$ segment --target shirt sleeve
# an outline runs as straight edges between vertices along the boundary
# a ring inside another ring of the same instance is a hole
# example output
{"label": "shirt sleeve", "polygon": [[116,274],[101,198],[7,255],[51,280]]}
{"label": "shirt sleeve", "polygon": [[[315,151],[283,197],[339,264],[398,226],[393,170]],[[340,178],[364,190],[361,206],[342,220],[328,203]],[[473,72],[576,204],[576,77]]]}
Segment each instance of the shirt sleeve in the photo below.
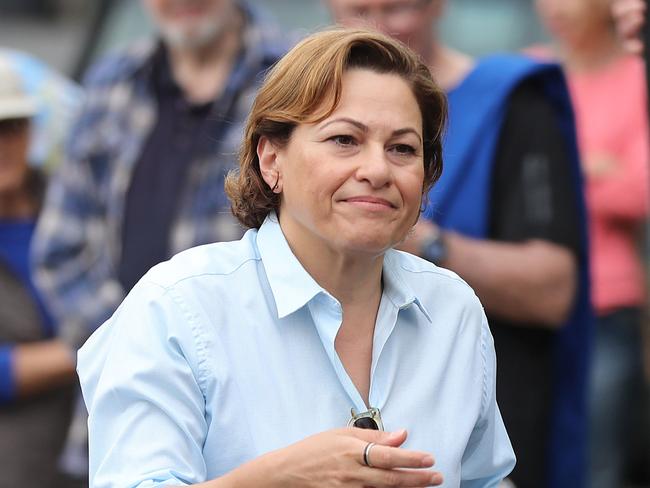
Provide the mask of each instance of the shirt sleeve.
{"label": "shirt sleeve", "polygon": [[106,241],[110,236],[106,223],[106,209],[100,198],[110,180],[108,176],[109,159],[99,151],[95,139],[103,133],[97,126],[101,118],[97,108],[86,107],[71,134],[66,151],[66,159],[53,175],[49,183],[44,203],[32,244],[32,259],[34,267],[34,278],[59,326],[59,336],[75,350],[82,345],[91,333],[113,313],[125,295],[104,255],[106,248]]}
{"label": "shirt sleeve", "polygon": [[0,346],[0,405],[1,405],[11,402],[15,397],[16,389],[13,366],[13,346],[9,345]]}
{"label": "shirt sleeve", "polygon": [[207,471],[202,451],[207,432],[204,392],[199,383],[198,331],[194,316],[189,313],[173,290],[167,290],[149,282],[139,282],[112,318],[95,332],[79,352],[78,370],[85,402],[88,410],[90,485],[96,488],[136,488],[194,484],[205,480]]}
{"label": "shirt sleeve", "polygon": [[481,414],[471,434],[461,462],[461,488],[496,488],[499,484],[512,470],[515,464],[515,456],[496,402],[496,358],[493,340],[485,316],[483,316],[483,322],[481,328],[481,342],[482,354],[485,362],[482,405]]}

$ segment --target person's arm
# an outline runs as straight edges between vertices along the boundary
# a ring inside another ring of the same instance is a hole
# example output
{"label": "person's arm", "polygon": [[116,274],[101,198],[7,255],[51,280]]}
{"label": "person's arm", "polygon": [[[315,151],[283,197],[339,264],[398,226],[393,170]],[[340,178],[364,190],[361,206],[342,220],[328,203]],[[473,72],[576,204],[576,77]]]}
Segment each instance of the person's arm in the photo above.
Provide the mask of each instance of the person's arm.
{"label": "person's arm", "polygon": [[[531,240],[524,243],[513,243],[500,241],[473,239],[454,232],[442,232],[447,252],[445,259],[437,264],[454,271],[473,287],[488,313],[516,323],[530,323],[552,328],[561,325],[570,310],[576,285],[576,267],[574,255],[565,247],[542,240]],[[422,244],[441,230],[429,221],[421,220],[408,241],[400,249],[418,255]]]}
{"label": "person's arm", "polygon": [[[490,316],[505,320],[517,325],[554,328],[562,325],[571,309],[577,284],[577,256],[581,247],[576,197],[570,170],[572,162],[567,154],[565,141],[557,126],[554,112],[534,86],[523,85],[512,95],[495,159],[490,212],[490,238],[478,240],[452,232],[443,232],[448,256],[439,264],[456,272],[475,289]],[[420,222],[403,249],[418,254],[427,237],[435,232],[433,223]]]}
{"label": "person's arm", "polygon": [[66,344],[58,340],[48,340],[31,343],[19,344],[14,347],[12,352],[13,370],[16,394],[17,398],[29,397],[74,382],[76,375],[72,352]]}
{"label": "person's arm", "polygon": [[[647,217],[650,198],[649,194],[650,176],[648,172],[648,136],[646,130],[647,126],[640,117],[636,126],[631,126],[625,145],[625,150],[615,157],[606,155],[592,154],[586,156],[586,176],[589,181],[590,211],[599,218],[618,222],[622,225],[631,224],[639,224]],[[639,111],[643,111],[643,107],[639,107]]]}
{"label": "person's arm", "polygon": [[11,344],[0,347],[0,404],[5,404],[13,402],[19,399],[28,398],[74,382],[76,375],[72,352],[66,344],[57,340],[47,340],[29,343]]}
{"label": "person's arm", "polygon": [[[390,433],[343,428],[321,433],[252,460],[214,480],[208,480],[209,460],[204,457],[204,449],[209,427],[209,416],[215,412],[206,412],[206,399],[223,393],[207,385],[219,367],[212,363],[220,358],[207,358],[203,341],[218,341],[216,328],[204,326],[201,320],[175,292],[144,279],[136,286],[110,320],[96,331],[78,353],[78,371],[84,398],[88,411],[90,485],[96,488],[178,486],[194,485],[206,488],[252,487],[293,488],[326,486],[335,478],[341,487],[366,486],[429,486],[442,484],[441,475],[428,469],[401,470],[395,468],[429,468],[434,464],[428,453],[399,449],[406,438],[405,431]],[[368,442],[378,443],[372,450],[372,468],[363,465],[363,451]],[[225,450],[231,442],[223,438]]]}
{"label": "person's arm", "polygon": [[101,150],[102,133],[101,129],[102,111],[106,108],[87,105],[71,132],[66,151],[66,159],[50,180],[43,207],[32,244],[32,258],[34,266],[34,278],[59,325],[59,337],[75,351],[96,328],[109,317],[124,296],[122,288],[101,254],[106,248],[105,241],[110,238],[106,223],[106,205],[99,196],[105,194],[110,183],[110,166],[114,162]]}
{"label": "person's arm", "polygon": [[615,22],[616,30],[623,43],[624,47],[628,52],[638,54],[642,53],[644,48],[643,43],[640,38],[641,30],[644,24],[646,12],[646,6],[644,0],[613,0],[612,5],[612,12]]}
{"label": "person's arm", "polygon": [[[342,487],[371,486],[378,488],[401,486],[407,487],[438,486],[443,480],[439,473],[420,469],[430,467],[433,462],[426,459],[427,454],[399,448],[407,438],[407,431],[384,432],[351,428],[342,428],[319,433],[289,446],[263,455],[214,480],[193,485],[198,488],[255,488],[262,486],[269,488],[302,488],[306,486],[331,486],[333,481]],[[375,443],[371,453],[373,469],[363,465],[362,452],[369,441]]]}
{"label": "person's arm", "polygon": [[524,243],[512,243],[493,241],[481,241],[465,237],[459,234],[450,232],[446,234],[449,249],[448,258],[443,264],[456,272],[475,288],[487,310],[499,317],[514,322],[525,322],[551,327],[560,326],[566,318],[571,308],[576,287],[576,267],[574,255],[567,248],[542,240],[531,240]]}

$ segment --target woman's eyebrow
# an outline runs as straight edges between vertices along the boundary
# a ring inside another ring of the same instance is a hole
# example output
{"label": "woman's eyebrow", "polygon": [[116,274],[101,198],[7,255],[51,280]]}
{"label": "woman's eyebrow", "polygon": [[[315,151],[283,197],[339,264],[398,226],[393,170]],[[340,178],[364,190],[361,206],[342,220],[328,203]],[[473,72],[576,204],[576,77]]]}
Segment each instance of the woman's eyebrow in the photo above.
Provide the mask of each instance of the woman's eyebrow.
{"label": "woman's eyebrow", "polygon": [[395,130],[392,134],[393,137],[411,133],[418,137],[418,138],[420,140],[420,144],[422,142],[422,138],[418,131],[415,129],[410,127],[406,127],[401,129]]}
{"label": "woman's eyebrow", "polygon": [[[364,132],[368,132],[369,128],[368,126],[354,119],[347,117],[341,117],[328,121],[318,128],[323,129],[333,124],[341,122],[347,123],[352,125],[358,128]],[[409,133],[413,133],[422,143],[422,138],[417,130],[411,127],[406,127],[404,128],[395,130],[392,134],[393,137],[403,135]]]}
{"label": "woman's eyebrow", "polygon": [[366,133],[368,130],[368,126],[354,119],[347,117],[341,117],[339,118],[333,119],[323,124],[320,128],[323,129],[335,123],[344,122],[353,125]]}

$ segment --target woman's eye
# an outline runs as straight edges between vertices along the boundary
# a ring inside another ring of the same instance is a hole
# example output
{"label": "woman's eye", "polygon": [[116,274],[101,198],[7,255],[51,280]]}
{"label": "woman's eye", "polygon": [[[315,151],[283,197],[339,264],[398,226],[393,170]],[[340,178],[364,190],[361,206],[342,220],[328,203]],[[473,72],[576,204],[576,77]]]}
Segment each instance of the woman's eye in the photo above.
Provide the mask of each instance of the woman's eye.
{"label": "woman's eye", "polygon": [[392,150],[395,152],[400,155],[412,155],[416,153],[416,149],[412,146],[407,144],[398,144],[394,146],[393,145]]}
{"label": "woman's eye", "polygon": [[348,147],[354,145],[356,141],[355,140],[352,136],[346,135],[337,135],[332,137],[328,140],[330,140],[334,142],[338,145],[344,147]]}

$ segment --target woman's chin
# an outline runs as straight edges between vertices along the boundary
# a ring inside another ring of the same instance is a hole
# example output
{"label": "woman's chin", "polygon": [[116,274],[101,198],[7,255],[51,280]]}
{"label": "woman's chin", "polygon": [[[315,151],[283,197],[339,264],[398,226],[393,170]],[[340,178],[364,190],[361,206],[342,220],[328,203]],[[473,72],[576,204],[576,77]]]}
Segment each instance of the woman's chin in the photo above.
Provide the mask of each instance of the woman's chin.
{"label": "woman's chin", "polygon": [[397,245],[398,241],[382,234],[376,231],[374,234],[366,234],[351,236],[347,238],[342,238],[338,243],[338,247],[343,251],[352,254],[367,255],[373,257],[383,254],[389,249]]}

